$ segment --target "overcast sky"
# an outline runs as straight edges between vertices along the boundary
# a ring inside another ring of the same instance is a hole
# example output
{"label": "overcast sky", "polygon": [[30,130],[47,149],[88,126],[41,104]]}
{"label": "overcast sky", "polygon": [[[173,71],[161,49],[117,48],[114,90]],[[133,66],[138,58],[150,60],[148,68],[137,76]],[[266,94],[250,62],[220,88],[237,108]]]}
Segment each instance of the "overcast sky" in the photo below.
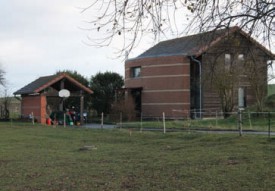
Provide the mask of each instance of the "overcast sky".
{"label": "overcast sky", "polygon": [[120,59],[111,59],[115,57],[114,52],[114,47],[98,48],[86,45],[88,32],[79,28],[88,28],[87,22],[89,15],[85,14],[81,14],[81,7],[87,6],[90,0],[56,0],[52,1],[38,0],[1,0],[0,5],[0,58],[1,68],[6,72],[7,88],[10,94],[31,82],[41,76],[51,75],[60,70],[75,70],[84,76],[89,78],[99,72],[112,71],[124,75],[124,62]]}
{"label": "overcast sky", "polygon": [[[114,59],[116,50],[115,47],[95,48],[82,42],[88,42],[87,36],[89,32],[80,28],[88,28],[89,26],[86,21],[88,21],[90,16],[91,10],[84,14],[81,14],[81,9],[88,6],[91,0],[55,0],[51,1],[41,0],[1,0],[0,3],[0,67],[6,72],[7,86],[8,93],[11,94],[39,77],[53,74],[61,70],[74,70],[86,77],[89,78],[99,72],[111,71],[116,72],[124,76],[124,62],[120,59]],[[135,50],[130,57],[137,56],[152,45],[142,45],[140,49]],[[96,32],[92,35],[101,35]],[[119,46],[119,42],[116,42],[115,45]]]}

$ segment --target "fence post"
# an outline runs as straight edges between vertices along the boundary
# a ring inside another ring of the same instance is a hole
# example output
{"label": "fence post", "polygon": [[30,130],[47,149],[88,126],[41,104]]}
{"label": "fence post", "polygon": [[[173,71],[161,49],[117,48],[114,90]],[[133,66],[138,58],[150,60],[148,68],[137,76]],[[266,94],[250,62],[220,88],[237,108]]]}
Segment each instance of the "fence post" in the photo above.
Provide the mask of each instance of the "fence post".
{"label": "fence post", "polygon": [[103,128],[103,125],[104,115],[102,111],[101,116],[101,128]]}
{"label": "fence post", "polygon": [[122,112],[120,112],[120,130],[122,127]]}
{"label": "fence post", "polygon": [[64,113],[64,123],[63,121],[64,125],[63,123],[65,129],[66,125],[66,113]]}
{"label": "fence post", "polygon": [[249,119],[250,129],[252,129],[251,116],[250,110],[249,112],[248,110]]}
{"label": "fence post", "polygon": [[165,112],[163,112],[163,129],[164,135],[166,133],[166,129],[165,118]]}
{"label": "fence post", "polygon": [[239,124],[238,122],[239,135],[242,136],[242,113],[240,108],[238,111],[239,121],[238,120]]}
{"label": "fence post", "polygon": [[142,116],[142,111],[140,114],[140,132],[144,131],[143,130],[143,122],[142,119],[143,121]]}
{"label": "fence post", "polygon": [[218,111],[216,111],[216,129],[218,125]]}
{"label": "fence post", "polygon": [[34,116],[33,112],[31,112],[32,122],[33,126],[34,124]]}
{"label": "fence post", "polygon": [[269,140],[271,136],[271,115],[269,111],[268,113],[268,136]]}

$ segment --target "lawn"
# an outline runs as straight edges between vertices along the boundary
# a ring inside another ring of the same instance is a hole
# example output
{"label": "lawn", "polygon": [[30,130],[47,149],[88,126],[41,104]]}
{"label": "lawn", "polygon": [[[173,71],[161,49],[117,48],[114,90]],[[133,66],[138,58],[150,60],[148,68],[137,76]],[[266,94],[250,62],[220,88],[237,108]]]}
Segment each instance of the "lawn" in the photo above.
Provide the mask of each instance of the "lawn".
{"label": "lawn", "polygon": [[159,190],[201,190],[205,191],[224,190],[275,190],[275,137],[268,140],[266,136],[254,135],[247,135],[240,137],[234,133],[225,135],[192,133],[185,132],[164,134],[160,132],[143,132],[114,129],[110,130],[94,129],[53,127],[10,127],[0,126],[0,190],[82,190]]}

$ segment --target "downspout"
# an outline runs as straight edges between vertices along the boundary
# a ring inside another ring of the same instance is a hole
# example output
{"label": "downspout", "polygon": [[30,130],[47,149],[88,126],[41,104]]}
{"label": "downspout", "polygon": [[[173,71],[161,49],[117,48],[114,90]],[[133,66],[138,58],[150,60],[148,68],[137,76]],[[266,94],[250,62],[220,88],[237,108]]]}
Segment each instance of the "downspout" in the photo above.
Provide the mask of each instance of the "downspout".
{"label": "downspout", "polygon": [[200,91],[199,89],[200,93],[199,96],[200,100],[199,105],[199,117],[201,120],[202,116],[201,118],[202,114],[201,116],[202,108],[202,92],[201,77],[201,69],[202,69],[201,65],[201,61],[197,60],[199,59],[194,58],[194,56],[190,56],[191,60],[195,62],[199,65],[199,87]]}

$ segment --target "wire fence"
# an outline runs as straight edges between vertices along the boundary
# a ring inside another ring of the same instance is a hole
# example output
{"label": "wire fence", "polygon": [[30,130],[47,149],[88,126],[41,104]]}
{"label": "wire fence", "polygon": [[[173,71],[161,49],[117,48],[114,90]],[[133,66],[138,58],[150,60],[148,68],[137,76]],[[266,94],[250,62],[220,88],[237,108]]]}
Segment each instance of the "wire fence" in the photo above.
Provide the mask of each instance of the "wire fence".
{"label": "wire fence", "polygon": [[[266,133],[270,136],[275,130],[275,112],[259,112],[240,111],[236,112],[225,113],[221,112],[203,113],[195,116],[202,116],[194,118],[184,116],[180,117],[170,116],[166,116],[164,112],[163,114],[158,116],[153,116],[143,115],[140,112],[134,120],[127,120],[127,114],[120,113],[118,118],[118,114],[116,114],[115,123],[118,128],[133,128],[141,130],[139,131],[148,130],[161,130],[166,131],[189,130],[196,130],[229,131],[238,131],[240,135],[244,132],[261,132]],[[106,116],[107,120],[115,116]],[[223,116],[227,116],[226,118]]]}
{"label": "wire fence", "polygon": [[85,116],[82,124],[80,124],[79,120],[71,120],[65,113],[56,119],[50,118],[50,116],[45,116],[42,120],[41,116],[34,116],[32,113],[26,116],[15,114],[11,114],[9,119],[1,119],[1,125],[12,126],[41,126],[41,121],[44,120],[43,126],[63,127],[78,126],[83,126],[88,127],[92,124],[97,124],[97,126],[95,127],[104,128],[108,125],[115,128],[133,129],[141,131],[148,130],[159,130],[164,132],[169,131],[194,130],[209,131],[209,130],[216,131],[238,131],[241,136],[243,132],[261,132],[265,133],[269,136],[273,135],[275,131],[275,112],[256,112],[242,111],[227,113],[219,112],[206,113],[201,112],[196,118],[191,118],[192,114],[177,117],[173,116],[167,116],[164,112],[162,115],[154,116],[144,115],[141,113],[137,113],[134,118],[133,116],[129,117],[128,113],[118,113],[105,115],[103,113],[97,116]]}

